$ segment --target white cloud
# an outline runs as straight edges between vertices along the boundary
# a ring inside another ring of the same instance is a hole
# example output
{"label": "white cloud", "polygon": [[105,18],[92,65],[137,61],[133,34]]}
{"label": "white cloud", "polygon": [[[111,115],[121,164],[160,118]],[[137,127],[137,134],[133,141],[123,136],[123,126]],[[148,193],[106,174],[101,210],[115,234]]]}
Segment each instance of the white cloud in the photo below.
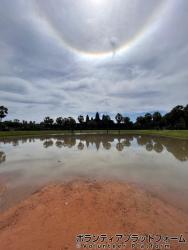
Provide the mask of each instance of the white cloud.
{"label": "white cloud", "polygon": [[[110,57],[88,59],[72,52],[63,42],[61,32],[67,36],[65,40],[78,49],[87,52],[91,49],[102,50],[110,49],[116,52],[116,48],[122,44],[124,33],[132,34],[134,27],[138,28],[147,20],[149,11],[156,8],[156,1],[145,0],[141,7],[138,0],[108,0],[108,16],[100,27],[98,22],[103,12],[90,16],[86,13],[87,18],[85,24],[83,18],[79,20],[80,13],[75,13],[75,1],[61,1],[63,9],[58,4],[60,0],[52,1],[32,0],[27,2],[22,0],[9,1],[2,0],[0,7],[0,93],[1,105],[9,106],[9,118],[30,119],[40,120],[46,115],[56,116],[63,115],[71,115],[76,116],[81,113],[91,113],[97,111],[113,113],[120,112],[142,112],[158,110],[167,111],[177,104],[186,104],[188,97],[187,85],[188,73],[188,36],[187,31],[188,15],[188,4],[186,0],[173,1],[164,0],[169,5],[164,15],[159,14],[155,19],[154,30],[152,24],[147,27],[152,31],[146,34],[124,53],[116,53]],[[127,2],[127,8],[132,11],[132,15],[128,22],[121,16]],[[43,11],[47,11],[48,17],[52,23],[47,22],[41,12],[36,7],[36,2],[43,6]],[[61,23],[62,18],[66,18],[66,10],[71,14],[66,20],[66,27]],[[73,28],[74,24],[79,28],[76,33]],[[54,6],[49,11],[48,6]],[[82,4],[86,0],[79,0]],[[134,20],[133,16],[137,16],[137,20]],[[113,7],[110,13],[110,6]],[[120,9],[119,14],[116,12]]]}

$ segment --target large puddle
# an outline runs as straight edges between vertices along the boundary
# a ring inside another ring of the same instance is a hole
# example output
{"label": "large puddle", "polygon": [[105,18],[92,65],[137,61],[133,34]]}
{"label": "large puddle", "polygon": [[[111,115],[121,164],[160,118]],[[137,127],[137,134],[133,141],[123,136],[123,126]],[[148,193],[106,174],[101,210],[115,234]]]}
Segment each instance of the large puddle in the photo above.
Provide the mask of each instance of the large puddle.
{"label": "large puddle", "polygon": [[0,210],[3,210],[13,205],[46,184],[80,178],[98,179],[103,180],[111,179],[135,184],[155,196],[171,204],[176,207],[188,212],[188,140],[165,138],[146,136],[126,136],[96,135],[85,135],[62,136],[34,138],[10,139],[0,139]]}

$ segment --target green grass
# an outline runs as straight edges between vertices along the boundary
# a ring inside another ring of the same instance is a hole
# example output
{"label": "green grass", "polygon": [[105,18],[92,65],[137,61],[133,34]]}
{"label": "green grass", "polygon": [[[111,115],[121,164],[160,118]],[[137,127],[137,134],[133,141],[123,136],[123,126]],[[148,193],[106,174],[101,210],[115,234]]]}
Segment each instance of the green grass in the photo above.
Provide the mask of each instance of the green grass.
{"label": "green grass", "polygon": [[43,130],[41,131],[0,131],[0,138],[5,137],[3,138],[8,137],[18,137],[16,136],[20,137],[35,136],[43,136],[47,135],[62,134],[69,134],[70,132],[71,131],[55,130]]}
{"label": "green grass", "polygon": [[[184,139],[188,139],[188,130],[129,130],[128,132],[127,130],[127,134],[131,134],[144,135],[152,135],[165,137],[178,138]],[[126,131],[124,132],[126,133]]]}
{"label": "green grass", "polygon": [[[177,138],[188,139],[188,130],[121,130],[120,133],[122,135],[127,135],[125,134],[132,135],[153,135],[167,137]],[[60,134],[58,135],[72,134],[72,133],[71,131],[59,130],[44,130],[42,131],[0,131],[0,138],[15,137],[20,137],[39,136],[51,135]],[[80,133],[97,134],[103,134],[108,132],[105,130],[84,130]],[[119,131],[115,130],[109,130],[108,133],[111,134],[115,134],[113,135],[119,134]],[[79,133],[81,132],[79,130],[72,132],[75,133]]]}

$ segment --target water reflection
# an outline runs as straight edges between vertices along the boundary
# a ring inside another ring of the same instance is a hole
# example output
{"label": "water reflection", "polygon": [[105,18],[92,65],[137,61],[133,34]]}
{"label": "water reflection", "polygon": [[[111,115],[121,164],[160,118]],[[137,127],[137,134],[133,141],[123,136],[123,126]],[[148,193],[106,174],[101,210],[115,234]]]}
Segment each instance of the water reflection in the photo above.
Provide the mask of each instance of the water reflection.
{"label": "water reflection", "polygon": [[116,145],[116,149],[119,151],[123,151],[124,148],[123,143],[118,142]]}
{"label": "water reflection", "polygon": [[[132,183],[136,183],[169,202],[170,197],[174,197],[174,204],[178,204],[179,208],[185,208],[188,212],[188,204],[187,200],[188,190],[187,186],[188,172],[187,164],[188,156],[188,140],[184,140],[168,138],[162,138],[150,136],[129,135],[125,136],[121,135],[74,135],[52,136],[6,139],[0,139],[0,180],[5,180],[6,184],[9,189],[10,199],[12,201],[12,197],[22,197],[27,193],[35,191],[39,187],[47,184],[53,182],[82,177],[100,179],[114,178]],[[19,191],[19,196],[14,194]],[[0,211],[2,202],[0,199]]]}
{"label": "water reflection", "polygon": [[103,141],[102,144],[104,149],[109,150],[111,149],[111,143],[107,141]]}
{"label": "water reflection", "polygon": [[56,141],[56,145],[58,148],[62,148],[63,146],[63,141],[62,140],[58,140]]}
{"label": "water reflection", "polygon": [[43,145],[45,149],[46,148],[53,146],[53,140],[48,140],[44,141]]}
{"label": "water reflection", "polygon": [[77,147],[78,147],[78,150],[83,150],[84,148],[84,143],[80,141]]}
{"label": "water reflection", "polygon": [[0,164],[6,161],[6,154],[2,151],[0,151]]}
{"label": "water reflection", "polygon": [[62,139],[64,148],[65,147],[71,148],[76,145],[76,137],[71,136],[67,136],[63,138]]}
{"label": "water reflection", "polygon": [[[33,143],[38,140],[43,142],[43,147],[47,149],[48,148],[55,146],[58,148],[75,148],[79,150],[83,150],[90,147],[90,146],[95,147],[97,151],[101,149],[108,150],[112,149],[112,144],[115,149],[120,152],[131,146],[136,143],[139,146],[146,149],[146,151],[151,152],[161,153],[165,150],[171,153],[177,159],[181,161],[188,161],[188,140],[175,139],[169,138],[162,138],[158,137],[142,136],[134,135],[136,136],[129,135],[125,136],[119,135],[120,136],[106,135],[74,135],[70,136],[66,135],[64,136],[59,136],[34,138],[34,137],[27,138],[1,139],[0,144],[10,144],[15,147],[25,143]],[[6,156],[4,152],[0,152],[0,164],[6,160]]]}

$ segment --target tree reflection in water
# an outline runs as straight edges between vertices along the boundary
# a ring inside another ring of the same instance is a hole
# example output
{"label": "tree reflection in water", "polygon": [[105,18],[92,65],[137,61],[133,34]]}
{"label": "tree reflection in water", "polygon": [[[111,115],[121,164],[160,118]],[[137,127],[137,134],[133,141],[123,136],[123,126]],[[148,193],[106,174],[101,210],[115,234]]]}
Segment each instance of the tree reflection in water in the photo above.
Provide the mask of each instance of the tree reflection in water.
{"label": "tree reflection in water", "polygon": [[63,146],[66,147],[71,148],[76,145],[76,138],[72,136],[66,136],[64,139]]}
{"label": "tree reflection in water", "polygon": [[[90,145],[95,147],[97,150],[101,149],[110,150],[113,146],[119,151],[123,151],[127,147],[131,147],[133,142],[136,142],[138,146],[144,147],[148,152],[152,152],[161,153],[165,150],[173,154],[175,158],[181,161],[188,161],[188,140],[177,139],[157,137],[136,135],[135,136],[129,135],[125,136],[121,135],[112,136],[114,135],[88,135],[74,135],[70,136],[66,135],[62,136],[45,137],[37,138],[32,137],[28,138],[17,139],[0,139],[0,144],[11,144],[15,147],[19,145],[20,142],[25,143],[33,143],[37,140],[43,141],[43,147],[46,148],[52,147],[54,145],[59,148],[63,148],[66,147],[71,148],[76,146],[78,150],[83,150],[90,147]],[[0,152],[0,163],[5,161],[6,157],[4,152]]]}
{"label": "tree reflection in water", "polygon": [[53,146],[53,140],[48,140],[44,141],[43,145],[45,149],[46,148]]}
{"label": "tree reflection in water", "polygon": [[0,152],[0,164],[6,161],[6,156],[5,152],[1,151]]}
{"label": "tree reflection in water", "polygon": [[104,149],[109,150],[111,149],[111,143],[107,141],[103,141],[102,144]]}
{"label": "tree reflection in water", "polygon": [[61,140],[57,140],[55,145],[59,148],[62,148],[63,146],[63,141]]}
{"label": "tree reflection in water", "polygon": [[152,142],[150,142],[146,144],[146,150],[150,152],[151,151],[153,150],[153,146]]}
{"label": "tree reflection in water", "polygon": [[79,149],[77,150],[83,150],[84,148],[84,143],[80,141],[78,144],[77,148]]}
{"label": "tree reflection in water", "polygon": [[154,144],[153,149],[156,151],[154,152],[161,153],[163,150],[163,145],[160,143],[158,142]]}

